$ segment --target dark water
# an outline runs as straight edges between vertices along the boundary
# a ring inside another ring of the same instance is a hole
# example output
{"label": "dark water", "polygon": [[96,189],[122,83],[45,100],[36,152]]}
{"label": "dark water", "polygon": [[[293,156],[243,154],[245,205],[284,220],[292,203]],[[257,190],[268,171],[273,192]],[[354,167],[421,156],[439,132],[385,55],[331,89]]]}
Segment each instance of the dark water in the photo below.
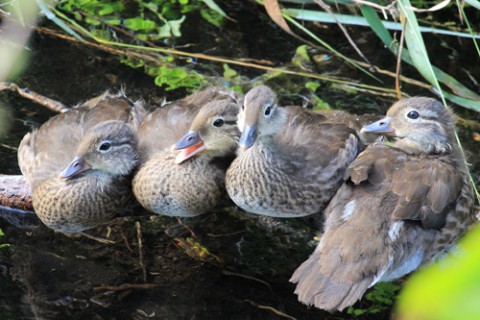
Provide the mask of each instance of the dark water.
{"label": "dark water", "polygon": [[[141,209],[135,207],[128,217],[120,217],[109,224],[88,232],[93,236],[111,241],[107,244],[86,237],[68,238],[41,226],[28,230],[19,229],[0,219],[0,227],[6,235],[1,241],[11,246],[0,250],[0,319],[279,319],[286,319],[274,310],[298,319],[328,319],[353,318],[347,314],[331,314],[306,307],[298,303],[288,280],[293,271],[309,254],[316,244],[312,239],[316,231],[313,221],[258,218],[233,208],[182,221],[183,225],[173,218],[151,217]],[[96,95],[112,87],[126,86],[128,95],[134,99],[142,98],[153,103],[160,101],[165,94],[169,100],[183,96],[183,91],[166,93],[154,86],[152,79],[141,72],[126,67],[107,54],[36,34],[30,43],[29,66],[15,82],[51,98],[73,105]],[[287,62],[299,44],[278,30],[267,18],[259,16],[254,6],[235,6],[234,18],[243,17],[244,21],[224,35],[232,41],[222,41],[215,50],[240,56],[271,60],[277,63]],[[25,132],[40,125],[54,113],[15,94],[0,93],[1,106],[11,113],[11,129],[0,141],[0,174],[19,174],[15,149]],[[360,112],[383,112],[392,100],[359,94],[347,95],[342,91],[321,88],[322,98],[332,105]],[[354,36],[374,42],[364,45],[366,56],[372,56],[382,46],[369,35],[354,31]],[[468,147],[467,154],[472,159],[479,144],[471,139],[471,130],[461,130],[462,136]],[[334,66],[353,78],[358,77],[358,72],[343,64]],[[259,38],[251,32],[252,24],[264,30],[270,37]],[[389,309],[382,313],[365,317],[373,319],[389,319]],[[357,304],[357,308],[369,307],[369,301]],[[383,52],[376,57],[387,61],[387,53]],[[245,70],[253,77],[259,71]],[[284,99],[302,101],[297,96]],[[478,172],[478,163],[474,162],[474,171]],[[473,119],[477,115],[465,113]],[[338,46],[347,50],[347,44]]]}

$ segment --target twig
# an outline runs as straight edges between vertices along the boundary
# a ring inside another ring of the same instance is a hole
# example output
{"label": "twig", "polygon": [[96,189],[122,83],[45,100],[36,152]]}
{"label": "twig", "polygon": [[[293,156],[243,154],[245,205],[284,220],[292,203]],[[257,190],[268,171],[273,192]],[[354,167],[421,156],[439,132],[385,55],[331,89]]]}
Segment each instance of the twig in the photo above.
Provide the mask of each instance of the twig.
{"label": "twig", "polygon": [[389,19],[388,18],[386,11],[388,11],[393,17],[397,17],[394,13],[396,10],[395,5],[397,1],[398,0],[393,1],[387,6],[382,6],[376,3],[371,2],[362,0],[353,0],[354,3],[361,5],[365,5],[381,10],[385,20]]}
{"label": "twig", "polygon": [[119,286],[103,286],[93,287],[93,290],[96,291],[106,290],[113,291],[121,291],[135,289],[150,289],[155,288],[161,286],[160,284],[154,284],[156,283],[151,284],[145,283],[147,284],[123,284]]}
{"label": "twig", "polygon": [[252,280],[260,283],[263,284],[268,287],[269,290],[272,291],[271,285],[267,282],[263,280],[250,276],[238,273],[231,272],[226,270],[224,270],[221,272],[225,275],[230,276],[235,276],[250,280]]}
{"label": "twig", "polygon": [[0,142],[0,146],[6,149],[8,149],[14,151],[18,151],[18,148],[4,144],[1,144]]}
{"label": "twig", "polygon": [[0,91],[6,90],[15,91],[20,95],[25,98],[29,99],[35,102],[48,108],[53,111],[62,113],[67,111],[70,109],[60,102],[46,97],[35,92],[27,88],[20,88],[17,84],[9,82],[0,82]]}
{"label": "twig", "polygon": [[139,263],[142,269],[143,273],[143,277],[144,283],[146,280],[146,276],[147,278],[146,272],[146,268],[144,264],[144,261],[142,249],[143,248],[142,243],[142,237],[141,224],[137,221],[136,220],[135,225],[137,233],[138,250],[139,254]]}
{"label": "twig", "polygon": [[398,51],[397,61],[396,66],[395,87],[397,94],[397,98],[401,100],[402,96],[400,86],[401,86],[400,79],[400,73],[402,58],[402,53],[404,44],[405,32],[405,22],[403,19],[402,23],[403,27],[402,28],[400,41]]}
{"label": "twig", "polygon": [[207,233],[206,235],[209,237],[216,238],[232,236],[244,233],[247,231],[243,230],[239,230],[241,231],[237,231],[229,233],[221,234],[217,234]]}
{"label": "twig", "polygon": [[190,234],[192,237],[196,239],[197,237],[194,231],[190,228],[184,224],[180,217],[175,217],[179,225],[186,229]]}
{"label": "twig", "polygon": [[248,299],[245,299],[244,301],[249,303],[253,306],[257,308],[270,311],[279,316],[285,318],[293,320],[297,320],[297,318],[290,316],[270,306],[262,305]]}
{"label": "twig", "polygon": [[[400,78],[403,82],[411,84],[420,87],[424,88],[430,91],[432,87],[432,85],[401,75],[400,74]],[[383,74],[394,78],[396,77],[396,73],[386,70],[380,68],[376,66],[374,66],[375,70],[375,72]],[[369,66],[365,63],[357,61],[358,64],[364,66]]]}
{"label": "twig", "polygon": [[125,245],[130,252],[132,253],[134,252],[129,243],[127,238],[124,233],[123,230],[122,226],[120,224],[120,232],[125,244]]}
{"label": "twig", "polygon": [[323,9],[332,16],[335,21],[337,25],[341,30],[345,36],[347,40],[361,58],[371,66],[372,66],[372,64],[369,60],[358,47],[351,37],[350,36],[347,30],[342,23],[339,22],[336,17],[334,13],[328,5],[322,0],[314,0],[315,4],[316,3]]}
{"label": "twig", "polygon": [[343,84],[341,85],[334,85],[338,88],[347,88],[349,89],[372,94],[379,96],[387,97],[396,98],[396,93],[385,93],[377,92],[370,90],[357,87],[349,85]]}
{"label": "twig", "polygon": [[117,243],[114,241],[102,238],[96,237],[92,235],[83,232],[79,232],[80,235],[92,240],[99,242],[103,244],[105,244],[112,245]]}

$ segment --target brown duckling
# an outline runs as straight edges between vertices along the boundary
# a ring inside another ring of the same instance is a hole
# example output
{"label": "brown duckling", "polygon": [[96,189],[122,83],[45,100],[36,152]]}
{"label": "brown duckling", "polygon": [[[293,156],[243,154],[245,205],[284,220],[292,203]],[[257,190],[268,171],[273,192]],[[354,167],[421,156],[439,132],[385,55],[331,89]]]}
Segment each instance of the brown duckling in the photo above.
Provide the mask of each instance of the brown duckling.
{"label": "brown duckling", "polygon": [[296,270],[291,279],[297,286],[295,292],[301,302],[328,310],[342,310],[358,301],[368,288],[381,281],[389,281],[402,277],[424,264],[429,263],[449,250],[472,222],[473,193],[465,163],[455,137],[454,115],[435,99],[419,97],[398,101],[389,109],[385,118],[363,128],[365,132],[391,135],[395,141],[392,145],[378,143],[367,147],[349,167],[345,177],[345,182],[333,198],[325,211],[326,219],[323,236],[315,252]]}
{"label": "brown duckling", "polygon": [[132,103],[121,94],[114,97],[109,93],[52,118],[38,129],[26,135],[20,144],[18,156],[20,169],[32,188],[32,200],[35,211],[44,224],[53,229],[65,233],[75,233],[94,227],[112,218],[116,212],[131,200],[130,175],[137,163],[137,141],[135,132],[145,113],[141,103]]}
{"label": "brown duckling", "polygon": [[[141,143],[146,154],[142,157],[145,161],[137,171],[133,180],[133,190],[137,199],[143,207],[152,212],[163,215],[188,217],[203,214],[218,206],[225,196],[224,180],[227,163],[224,158],[233,156],[240,135],[236,125],[236,121],[239,108],[238,101],[232,93],[221,93],[217,90],[217,95],[206,104],[201,105],[192,100],[199,110],[188,129],[184,130],[184,125],[178,126],[182,113],[187,115],[187,123],[192,112],[178,110],[173,113],[167,110],[149,118],[148,122],[143,123],[139,136]],[[154,126],[158,136],[143,135],[142,132],[154,130],[145,126]],[[165,147],[161,149],[158,142],[163,136]],[[181,133],[185,135],[177,141],[171,141]],[[153,119],[157,117],[162,117],[162,119]],[[157,147],[152,148],[149,143]],[[162,126],[157,127],[161,122]]]}
{"label": "brown duckling", "polygon": [[345,126],[325,122],[325,117],[297,106],[282,107],[278,105],[276,94],[267,86],[256,86],[245,95],[244,109],[239,113],[238,126],[242,132],[238,154],[228,170],[226,177],[226,188],[231,199],[241,208],[250,212],[277,217],[299,217],[321,212],[340,185],[346,168],[352,162],[359,151],[359,139],[353,130]]}

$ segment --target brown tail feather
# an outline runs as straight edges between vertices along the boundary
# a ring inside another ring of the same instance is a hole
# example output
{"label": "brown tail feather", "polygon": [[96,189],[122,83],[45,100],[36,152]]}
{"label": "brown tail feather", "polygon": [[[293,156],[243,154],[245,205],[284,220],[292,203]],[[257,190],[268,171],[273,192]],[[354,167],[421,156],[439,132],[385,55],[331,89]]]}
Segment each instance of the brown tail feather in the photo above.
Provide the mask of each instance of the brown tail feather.
{"label": "brown tail feather", "polygon": [[290,280],[293,283],[298,283],[295,292],[298,296],[299,301],[308,305],[313,305],[318,308],[331,311],[336,310],[340,311],[352,305],[362,297],[373,281],[371,277],[364,278],[357,282],[337,282],[333,275],[327,275],[322,273],[320,269],[320,250],[317,249],[294,273]]}

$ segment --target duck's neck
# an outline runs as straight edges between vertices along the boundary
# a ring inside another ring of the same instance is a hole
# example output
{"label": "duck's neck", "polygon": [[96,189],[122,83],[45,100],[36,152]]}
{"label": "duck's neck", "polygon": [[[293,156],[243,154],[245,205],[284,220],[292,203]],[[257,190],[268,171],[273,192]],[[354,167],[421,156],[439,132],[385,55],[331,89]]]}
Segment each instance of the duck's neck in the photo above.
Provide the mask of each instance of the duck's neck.
{"label": "duck's neck", "polygon": [[415,137],[406,137],[396,141],[393,146],[406,152],[410,154],[440,154],[451,153],[456,145],[451,143],[451,138],[446,136],[425,136],[419,137],[413,136]]}
{"label": "duck's neck", "polygon": [[427,141],[418,141],[414,139],[408,139],[404,138],[395,142],[393,145],[394,147],[402,150],[410,154],[437,154],[450,153],[452,150],[452,145],[448,141],[444,141],[436,140],[425,142]]}
{"label": "duck's neck", "polygon": [[262,130],[257,138],[261,142],[266,145],[270,145],[274,143],[275,136],[279,134],[283,134],[284,130],[283,128],[289,124],[287,123],[288,119],[288,115],[286,109],[282,107],[277,108],[274,121],[266,128]]}

